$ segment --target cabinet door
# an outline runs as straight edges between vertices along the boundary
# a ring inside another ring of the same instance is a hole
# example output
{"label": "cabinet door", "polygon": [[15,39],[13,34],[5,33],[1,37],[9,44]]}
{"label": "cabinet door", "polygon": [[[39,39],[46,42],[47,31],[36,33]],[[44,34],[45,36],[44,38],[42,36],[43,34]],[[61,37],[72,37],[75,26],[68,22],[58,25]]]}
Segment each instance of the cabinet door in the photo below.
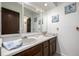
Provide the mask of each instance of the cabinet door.
{"label": "cabinet door", "polygon": [[50,55],[53,55],[56,51],[56,36],[54,39],[53,37],[50,41]]}
{"label": "cabinet door", "polygon": [[54,54],[53,53],[53,48],[52,47],[54,46],[50,45],[50,55]]}
{"label": "cabinet door", "polygon": [[52,53],[54,54],[56,51],[56,40],[54,40],[52,46]]}
{"label": "cabinet door", "polygon": [[44,43],[43,41],[43,54],[44,56],[48,56],[49,54],[49,41],[45,41]]}
{"label": "cabinet door", "polygon": [[44,56],[48,56],[49,54],[49,48],[47,47],[45,47],[43,53],[44,51]]}
{"label": "cabinet door", "polygon": [[42,45],[40,44],[38,45],[37,45],[31,48],[19,53],[14,56],[41,56],[42,54]]}

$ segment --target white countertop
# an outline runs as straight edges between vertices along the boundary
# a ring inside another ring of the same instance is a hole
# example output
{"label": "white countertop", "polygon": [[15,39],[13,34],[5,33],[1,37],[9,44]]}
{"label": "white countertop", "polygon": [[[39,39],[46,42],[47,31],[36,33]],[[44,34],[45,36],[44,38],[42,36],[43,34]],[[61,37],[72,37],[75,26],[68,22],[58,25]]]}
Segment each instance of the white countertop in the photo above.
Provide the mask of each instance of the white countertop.
{"label": "white countertop", "polygon": [[22,46],[16,49],[8,51],[8,50],[2,47],[1,51],[1,55],[4,56],[11,56],[23,51],[32,47],[38,44],[50,39],[51,38],[56,37],[54,36],[47,37],[43,36],[45,37],[41,36],[43,37],[39,37],[36,42],[28,45]]}

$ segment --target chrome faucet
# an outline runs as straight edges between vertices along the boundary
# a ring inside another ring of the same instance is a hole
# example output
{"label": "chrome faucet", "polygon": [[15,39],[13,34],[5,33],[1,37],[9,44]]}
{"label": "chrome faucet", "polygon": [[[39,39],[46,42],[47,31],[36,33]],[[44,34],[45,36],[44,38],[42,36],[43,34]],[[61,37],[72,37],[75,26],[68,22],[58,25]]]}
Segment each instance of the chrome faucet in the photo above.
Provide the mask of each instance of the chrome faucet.
{"label": "chrome faucet", "polygon": [[43,35],[46,35],[48,33],[46,32],[42,32]]}
{"label": "chrome faucet", "polygon": [[27,36],[23,36],[25,37],[22,37],[22,39],[27,39]]}

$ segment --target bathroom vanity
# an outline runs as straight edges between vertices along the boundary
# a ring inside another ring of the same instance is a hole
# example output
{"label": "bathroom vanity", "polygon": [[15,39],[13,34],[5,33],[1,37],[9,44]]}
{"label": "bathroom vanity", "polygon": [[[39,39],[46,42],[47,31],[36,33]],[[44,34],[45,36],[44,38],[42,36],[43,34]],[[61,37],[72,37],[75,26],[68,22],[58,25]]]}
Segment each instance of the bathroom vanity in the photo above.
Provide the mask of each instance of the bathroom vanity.
{"label": "bathroom vanity", "polygon": [[37,35],[34,35],[28,36],[28,39],[23,39],[23,42],[22,46],[21,46],[18,48],[12,50],[8,50],[3,47],[2,46],[1,52],[2,54],[0,55],[5,56],[53,56],[53,55],[56,51],[56,44],[57,36],[55,35],[56,36],[52,35],[49,35],[45,36],[41,34]]}
{"label": "bathroom vanity", "polygon": [[21,52],[17,54],[14,55],[17,56],[52,56],[56,51],[56,41],[57,37],[54,37],[50,39],[43,42],[32,47]]}

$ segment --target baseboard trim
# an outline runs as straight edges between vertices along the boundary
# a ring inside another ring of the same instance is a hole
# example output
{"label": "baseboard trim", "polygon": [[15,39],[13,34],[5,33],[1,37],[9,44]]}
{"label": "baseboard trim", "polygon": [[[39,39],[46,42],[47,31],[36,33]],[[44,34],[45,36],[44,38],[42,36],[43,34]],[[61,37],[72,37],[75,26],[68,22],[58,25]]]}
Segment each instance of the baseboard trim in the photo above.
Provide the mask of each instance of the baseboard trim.
{"label": "baseboard trim", "polygon": [[62,56],[68,56],[66,55],[65,54],[56,52],[56,53],[61,55]]}
{"label": "baseboard trim", "polygon": [[65,54],[61,53],[61,56],[67,56]]}

